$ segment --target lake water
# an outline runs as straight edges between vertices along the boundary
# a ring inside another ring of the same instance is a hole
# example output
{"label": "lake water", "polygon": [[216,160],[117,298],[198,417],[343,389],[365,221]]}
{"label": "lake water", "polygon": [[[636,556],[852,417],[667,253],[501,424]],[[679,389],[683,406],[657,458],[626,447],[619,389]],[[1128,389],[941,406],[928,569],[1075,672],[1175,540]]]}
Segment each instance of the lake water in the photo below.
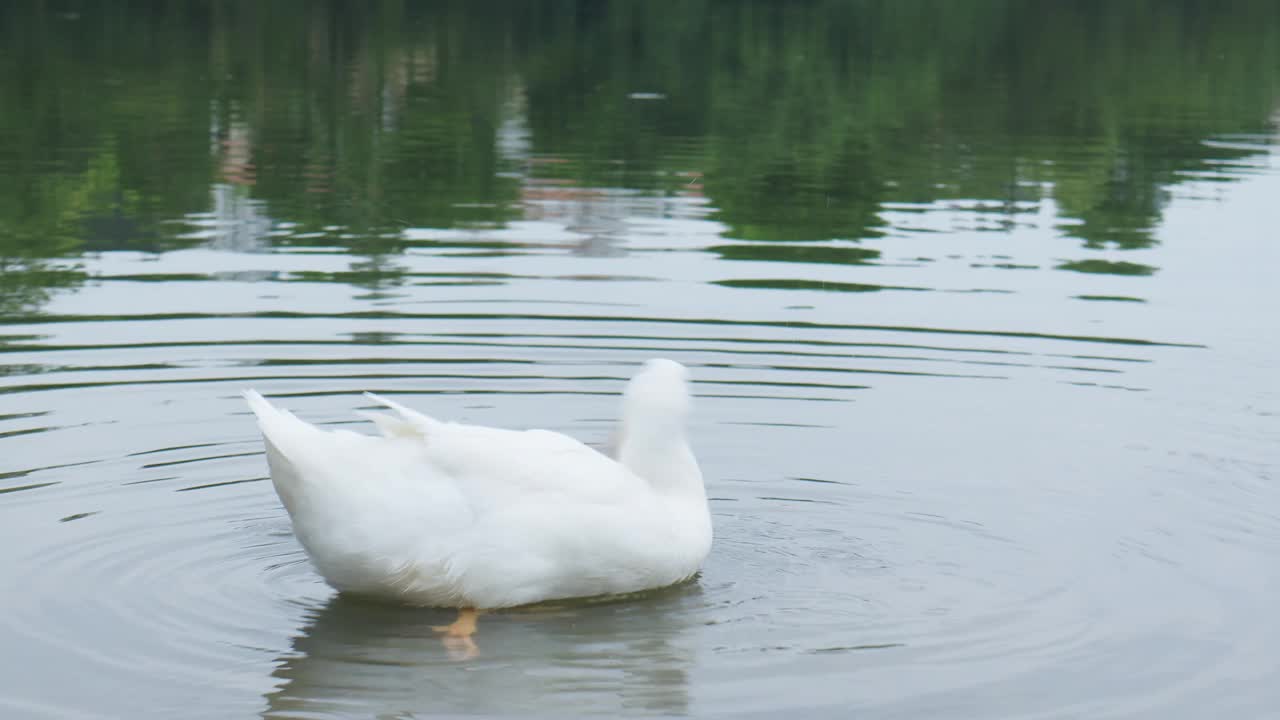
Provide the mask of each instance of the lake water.
{"label": "lake water", "polygon": [[[90,3],[6,2],[0,15],[0,708],[3,718],[421,718],[441,714],[635,714],[901,718],[1266,718],[1280,705],[1280,332],[1280,235],[1280,6],[1270,1],[1083,3],[984,2],[650,3]],[[334,595],[311,568],[267,479],[261,441],[238,392],[253,386],[311,421],[359,429],[360,390],[381,392],[434,415],[517,428],[546,427],[598,444],[608,439],[621,386],[640,361],[658,355],[690,365],[699,399],[691,430],[712,498],[717,543],[695,583],[622,601],[564,603],[482,617],[475,659],[454,657],[429,630],[450,612],[377,606]]]}

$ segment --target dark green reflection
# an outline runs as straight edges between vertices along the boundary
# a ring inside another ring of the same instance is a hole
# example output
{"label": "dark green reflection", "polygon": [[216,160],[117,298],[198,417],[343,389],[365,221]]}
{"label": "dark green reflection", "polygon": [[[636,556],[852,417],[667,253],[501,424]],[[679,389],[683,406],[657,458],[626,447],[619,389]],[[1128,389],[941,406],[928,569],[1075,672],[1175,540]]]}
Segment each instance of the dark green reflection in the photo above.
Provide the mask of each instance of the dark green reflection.
{"label": "dark green reflection", "polygon": [[1079,261],[1069,262],[1058,265],[1056,269],[1093,274],[1107,274],[1141,276],[1148,276],[1156,273],[1156,268],[1150,266],[1137,263],[1121,261],[1110,261],[1098,259],[1088,259]]}
{"label": "dark green reflection", "polygon": [[776,244],[740,244],[709,247],[708,250],[718,254],[721,258],[731,260],[757,260],[762,261],[862,265],[871,264],[881,256],[880,251],[866,248]]}
{"label": "dark green reflection", "polygon": [[1125,296],[1097,295],[1078,295],[1074,298],[1081,300],[1107,302],[1146,303],[1144,299]]}
{"label": "dark green reflection", "polygon": [[[806,246],[784,251],[784,241],[862,239],[883,235],[885,206],[977,199],[985,212],[1014,218],[1050,193],[1064,219],[1063,230],[1091,249],[1148,248],[1171,188],[1189,174],[1229,180],[1245,148],[1205,140],[1224,135],[1266,133],[1280,94],[1280,5],[1271,0],[1158,0],[1051,2],[1016,0],[615,1],[363,2],[336,0],[137,0],[115,3],[19,0],[0,7],[0,314],[34,312],[55,290],[84,280],[68,259],[100,250],[160,251],[206,242],[236,250],[266,244],[266,229],[290,223],[271,245],[328,247],[357,257],[350,272],[331,277],[382,294],[405,282],[401,228],[499,227],[541,199],[576,199],[608,187],[665,195],[705,195],[734,239],[771,241],[760,249],[714,248],[725,259],[858,264],[877,260],[876,250]],[[212,240],[194,237],[180,219],[194,214],[235,224]],[[1074,263],[1064,269],[1124,273],[1127,263],[1102,268]]]}
{"label": "dark green reflection", "polygon": [[813,290],[839,292],[875,292],[885,290],[900,290],[923,291],[930,290],[925,288],[825,281],[800,279],[731,279],[718,281],[714,284],[730,287],[743,288],[782,289],[799,290]]}

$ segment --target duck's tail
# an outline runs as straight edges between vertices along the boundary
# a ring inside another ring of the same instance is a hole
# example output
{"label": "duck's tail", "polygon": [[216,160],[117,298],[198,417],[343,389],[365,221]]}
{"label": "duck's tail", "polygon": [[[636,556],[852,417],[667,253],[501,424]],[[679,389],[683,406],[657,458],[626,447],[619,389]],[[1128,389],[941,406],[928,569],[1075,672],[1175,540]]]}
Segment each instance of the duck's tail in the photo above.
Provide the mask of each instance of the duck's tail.
{"label": "duck's tail", "polygon": [[290,411],[276,407],[256,391],[249,389],[241,393],[256,417],[263,436],[272,481],[282,501],[291,513],[298,507],[298,502],[303,492],[304,478],[315,473],[308,473],[307,468],[322,462],[325,449],[331,446],[324,436],[333,435],[298,418]]}
{"label": "duck's tail", "polygon": [[300,449],[296,446],[301,442],[313,440],[322,430],[298,418],[290,411],[278,408],[256,391],[249,388],[241,393],[256,417],[261,431],[268,442],[287,456],[295,456]]}
{"label": "duck's tail", "polygon": [[251,389],[246,389],[241,393],[258,419],[260,423],[270,418],[287,413],[288,412],[277,408],[268,401],[258,391]]}

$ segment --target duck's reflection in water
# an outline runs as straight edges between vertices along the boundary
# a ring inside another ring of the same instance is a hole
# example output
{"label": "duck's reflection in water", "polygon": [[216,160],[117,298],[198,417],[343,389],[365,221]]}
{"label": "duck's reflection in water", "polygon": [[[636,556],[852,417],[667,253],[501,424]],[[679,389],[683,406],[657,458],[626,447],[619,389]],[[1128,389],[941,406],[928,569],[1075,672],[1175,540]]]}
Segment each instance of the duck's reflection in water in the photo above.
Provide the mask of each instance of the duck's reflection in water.
{"label": "duck's reflection in water", "polygon": [[282,682],[268,696],[263,718],[364,717],[405,717],[436,714],[534,713],[540,716],[630,713],[684,714],[689,710],[688,675],[695,649],[691,630],[704,621],[702,595],[696,583],[613,601],[558,603],[486,614],[480,617],[476,656],[461,661],[431,628],[452,621],[454,611],[392,607],[339,596],[317,611],[293,642],[293,652],[283,657],[274,675]]}

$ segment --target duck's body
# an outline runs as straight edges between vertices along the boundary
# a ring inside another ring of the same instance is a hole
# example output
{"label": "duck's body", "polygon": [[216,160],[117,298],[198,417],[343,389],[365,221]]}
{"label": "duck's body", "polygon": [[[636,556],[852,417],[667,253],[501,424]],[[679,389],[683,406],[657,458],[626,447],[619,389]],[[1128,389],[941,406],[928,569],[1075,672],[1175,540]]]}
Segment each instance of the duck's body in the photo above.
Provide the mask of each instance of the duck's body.
{"label": "duck's body", "polygon": [[334,588],[423,606],[497,608],[563,598],[631,592],[674,584],[695,574],[711,545],[711,525],[701,474],[684,437],[683,422],[688,403],[684,368],[675,362],[651,361],[628,385],[624,401],[617,461],[563,434],[542,430],[516,431],[437,421],[383,399],[399,416],[373,416],[383,437],[320,429],[274,407],[254,391],[245,393],[264,434],[273,483],[291,518],[295,533],[321,574]]}

